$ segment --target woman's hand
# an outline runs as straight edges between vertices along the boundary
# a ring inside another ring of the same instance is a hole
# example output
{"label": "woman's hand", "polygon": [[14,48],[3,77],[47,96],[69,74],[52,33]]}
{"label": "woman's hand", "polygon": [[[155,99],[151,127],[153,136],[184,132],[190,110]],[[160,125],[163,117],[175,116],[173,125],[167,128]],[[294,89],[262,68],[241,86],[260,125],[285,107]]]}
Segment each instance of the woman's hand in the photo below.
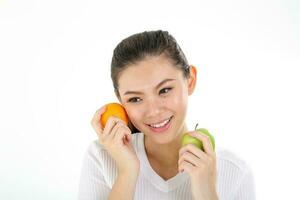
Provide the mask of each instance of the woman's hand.
{"label": "woman's hand", "polygon": [[216,155],[214,151],[211,143],[209,137],[203,134],[200,134],[195,131],[188,133],[192,136],[202,141],[203,143],[204,151],[196,147],[195,145],[191,144],[186,145],[180,149],[179,154],[178,167],[180,172],[184,170],[188,173],[191,179],[191,188],[194,200],[217,200],[218,198],[216,190],[216,178],[217,174],[216,165]]}
{"label": "woman's hand", "polygon": [[100,122],[101,116],[105,111],[105,106],[104,106],[97,110],[91,122],[92,126],[96,132],[98,136],[100,144],[106,149],[111,156],[116,162],[120,174],[121,173],[138,173],[139,169],[139,161],[135,151],[132,145],[131,140],[132,140],[131,131],[126,125],[123,121],[115,117],[110,117],[107,122],[104,128],[102,126]]}

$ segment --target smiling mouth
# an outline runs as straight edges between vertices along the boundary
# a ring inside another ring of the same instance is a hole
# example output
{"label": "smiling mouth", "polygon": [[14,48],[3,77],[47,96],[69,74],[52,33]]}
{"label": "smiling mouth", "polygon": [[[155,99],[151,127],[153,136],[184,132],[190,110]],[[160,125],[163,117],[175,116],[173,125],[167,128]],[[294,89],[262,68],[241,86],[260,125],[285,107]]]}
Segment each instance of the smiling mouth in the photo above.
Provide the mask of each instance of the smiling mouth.
{"label": "smiling mouth", "polygon": [[153,128],[160,128],[166,126],[170,121],[173,117],[172,115],[171,117],[170,117],[167,119],[159,123],[153,124],[146,124],[149,126]]}

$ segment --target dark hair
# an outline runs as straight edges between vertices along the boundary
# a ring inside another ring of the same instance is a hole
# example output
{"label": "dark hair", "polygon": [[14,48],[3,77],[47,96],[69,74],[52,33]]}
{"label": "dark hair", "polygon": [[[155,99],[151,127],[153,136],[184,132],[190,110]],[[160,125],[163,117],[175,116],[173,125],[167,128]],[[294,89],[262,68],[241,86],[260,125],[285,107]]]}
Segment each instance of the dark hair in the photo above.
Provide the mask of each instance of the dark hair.
{"label": "dark hair", "polygon": [[[182,70],[184,77],[188,78],[190,74],[189,70],[189,66],[186,58],[183,52],[174,37],[166,31],[158,30],[156,31],[146,31],[132,35],[122,40],[116,47],[113,52],[113,55],[111,63],[111,77],[116,95],[119,96],[118,85],[118,80],[120,73],[124,70],[130,65],[135,64],[149,56],[158,56],[163,54],[173,62],[174,66],[179,69]],[[134,132],[139,131],[130,123],[131,128]]]}
{"label": "dark hair", "polygon": [[183,52],[173,36],[166,31],[159,30],[157,31],[147,31],[140,33],[135,34],[128,37],[123,40],[118,44],[114,50],[112,59],[111,64],[111,77],[116,94],[119,95],[118,90],[118,79],[120,72],[130,65],[135,64],[140,61],[144,59],[148,56],[158,56],[164,54],[171,60],[176,67],[182,70],[185,77],[189,77],[189,73],[188,64],[187,60]]}

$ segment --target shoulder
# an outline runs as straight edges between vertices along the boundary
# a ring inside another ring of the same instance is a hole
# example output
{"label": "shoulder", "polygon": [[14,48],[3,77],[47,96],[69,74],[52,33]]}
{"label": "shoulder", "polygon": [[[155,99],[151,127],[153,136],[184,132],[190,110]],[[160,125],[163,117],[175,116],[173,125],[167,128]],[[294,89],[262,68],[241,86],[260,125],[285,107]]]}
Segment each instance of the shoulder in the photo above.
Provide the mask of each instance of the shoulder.
{"label": "shoulder", "polygon": [[99,142],[98,140],[95,140],[91,141],[87,149],[87,152],[94,155],[101,153],[106,151],[103,147]]}
{"label": "shoulder", "polygon": [[227,199],[242,199],[244,198],[239,198],[239,194],[250,199],[254,199],[255,193],[255,188],[254,177],[251,165],[246,160],[236,153],[224,148],[220,148],[216,150],[217,160],[218,185],[218,189],[219,195]]}
{"label": "shoulder", "polygon": [[236,153],[235,153],[230,150],[224,148],[220,148],[216,150],[217,160],[222,167],[226,167],[235,170],[233,169],[240,171],[244,171],[248,169],[249,169],[250,166],[248,162],[241,157],[241,156]]}
{"label": "shoulder", "polygon": [[[242,184],[244,184],[245,180],[252,179],[253,174],[252,173],[252,169],[250,164],[239,155],[227,149],[221,148],[220,148],[216,150],[217,160],[218,185],[218,188],[220,192],[220,194],[226,195],[230,194],[232,195],[238,188]],[[253,182],[249,182],[250,185]]]}
{"label": "shoulder", "polygon": [[84,157],[90,161],[88,162],[91,162],[102,168],[103,164],[107,159],[108,153],[104,148],[99,142],[98,140],[93,140],[88,146],[86,152],[86,156]]}

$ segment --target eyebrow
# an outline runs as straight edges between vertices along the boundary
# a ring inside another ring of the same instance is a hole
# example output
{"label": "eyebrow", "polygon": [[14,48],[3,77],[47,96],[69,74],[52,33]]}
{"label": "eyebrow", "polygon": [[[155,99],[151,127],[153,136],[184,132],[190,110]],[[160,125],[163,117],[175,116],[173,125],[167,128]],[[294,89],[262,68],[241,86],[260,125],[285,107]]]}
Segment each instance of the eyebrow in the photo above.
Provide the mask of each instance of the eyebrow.
{"label": "eyebrow", "polygon": [[[162,81],[155,87],[157,89],[158,88],[165,83],[170,81],[174,81],[176,79],[166,79]],[[144,94],[142,92],[136,91],[127,91],[122,95],[136,94],[138,95],[139,94]]]}

